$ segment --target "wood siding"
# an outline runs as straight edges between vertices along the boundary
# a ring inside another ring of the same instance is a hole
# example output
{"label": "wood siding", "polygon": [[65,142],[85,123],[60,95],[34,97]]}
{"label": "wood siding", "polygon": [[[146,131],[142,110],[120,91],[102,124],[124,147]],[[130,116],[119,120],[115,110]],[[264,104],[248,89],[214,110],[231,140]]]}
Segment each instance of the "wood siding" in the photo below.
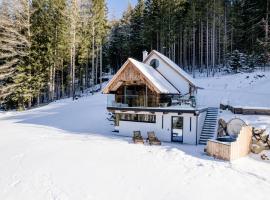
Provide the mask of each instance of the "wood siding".
{"label": "wood siding", "polygon": [[207,143],[207,154],[216,158],[231,161],[247,155],[250,153],[251,140],[252,136],[252,127],[246,126],[241,129],[241,130],[236,141],[234,142],[229,143],[221,142],[214,140],[209,140]]}
{"label": "wood siding", "polygon": [[104,88],[107,89],[102,92],[106,93],[110,93],[118,90],[118,88],[124,85],[147,85],[148,88],[153,92],[160,93],[160,91],[146,78],[140,71],[136,69],[130,61],[123,69],[124,70],[119,71],[119,73],[115,75],[115,78],[111,83],[108,88]]}

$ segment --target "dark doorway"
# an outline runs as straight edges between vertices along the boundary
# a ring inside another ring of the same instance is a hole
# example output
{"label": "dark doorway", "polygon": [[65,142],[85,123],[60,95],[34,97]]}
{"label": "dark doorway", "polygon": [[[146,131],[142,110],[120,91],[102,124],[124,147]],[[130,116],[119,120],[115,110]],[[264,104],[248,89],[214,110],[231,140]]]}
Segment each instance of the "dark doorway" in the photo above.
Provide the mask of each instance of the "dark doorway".
{"label": "dark doorway", "polygon": [[183,117],[174,116],[173,118],[172,116],[172,125],[171,132],[172,130],[171,137],[171,141],[174,142],[178,142],[182,143],[183,141]]}

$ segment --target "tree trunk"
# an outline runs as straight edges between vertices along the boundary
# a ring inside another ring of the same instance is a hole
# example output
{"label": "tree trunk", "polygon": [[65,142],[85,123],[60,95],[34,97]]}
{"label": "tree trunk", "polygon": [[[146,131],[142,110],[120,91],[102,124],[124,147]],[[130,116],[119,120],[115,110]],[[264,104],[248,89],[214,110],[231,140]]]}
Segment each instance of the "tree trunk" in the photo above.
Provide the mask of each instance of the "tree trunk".
{"label": "tree trunk", "polygon": [[223,67],[226,63],[226,59],[227,49],[227,5],[225,1],[224,6],[224,32],[223,47]]}
{"label": "tree trunk", "polygon": [[192,35],[192,47],[193,51],[192,56],[192,68],[193,78],[195,78],[195,69],[196,53],[196,48],[195,50],[196,44],[196,39],[195,34],[196,34],[195,30],[196,32],[195,25],[195,6],[193,1],[193,20]]}
{"label": "tree trunk", "polygon": [[100,91],[102,88],[102,77],[103,65],[102,67],[103,63],[102,51],[102,49],[103,51],[102,46],[101,44],[100,49]]}
{"label": "tree trunk", "polygon": [[94,37],[95,31],[94,24],[92,24],[92,28],[93,26],[92,31],[92,74],[91,72],[92,76],[91,74],[92,82],[92,95],[93,93],[94,78],[95,62],[95,35]]}
{"label": "tree trunk", "polygon": [[215,30],[216,26],[215,21],[215,0],[214,0],[213,11],[213,17],[212,32],[212,50],[211,48],[212,54],[212,70],[214,70],[215,64]]}
{"label": "tree trunk", "polygon": [[207,74],[207,78],[209,75],[209,29],[208,14],[208,7],[207,9],[207,15],[206,30],[206,64]]}

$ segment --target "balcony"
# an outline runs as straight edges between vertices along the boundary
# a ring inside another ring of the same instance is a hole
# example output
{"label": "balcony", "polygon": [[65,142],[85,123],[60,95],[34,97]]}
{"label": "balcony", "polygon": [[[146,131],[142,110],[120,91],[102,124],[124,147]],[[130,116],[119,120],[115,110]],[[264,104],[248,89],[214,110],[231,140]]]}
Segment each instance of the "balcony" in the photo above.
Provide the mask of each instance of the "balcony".
{"label": "balcony", "polygon": [[195,108],[196,106],[196,102],[195,97],[181,97],[178,95],[174,95],[162,96],[158,97],[154,95],[118,95],[110,94],[108,95],[107,96],[107,107],[110,108],[142,108],[146,107],[151,108],[167,108],[172,107],[191,108]]}

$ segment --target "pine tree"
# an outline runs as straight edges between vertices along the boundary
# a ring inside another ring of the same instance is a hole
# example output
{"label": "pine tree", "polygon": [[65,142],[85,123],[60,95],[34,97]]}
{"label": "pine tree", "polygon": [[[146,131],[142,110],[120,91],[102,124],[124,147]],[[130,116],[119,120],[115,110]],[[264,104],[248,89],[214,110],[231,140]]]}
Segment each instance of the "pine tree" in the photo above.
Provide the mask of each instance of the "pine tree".
{"label": "pine tree", "polygon": [[229,60],[229,64],[231,68],[234,73],[238,73],[242,65],[241,64],[241,55],[239,51],[238,50],[234,50],[230,56]]}
{"label": "pine tree", "polygon": [[139,0],[138,3],[134,9],[131,16],[130,23],[130,50],[132,53],[133,57],[139,60],[142,60],[142,51],[146,49],[145,41],[143,33],[145,28],[144,25],[144,8],[145,10],[144,0]]}
{"label": "pine tree", "polygon": [[[10,2],[3,0],[0,13],[0,50],[1,54],[0,56],[0,60],[2,60],[2,64],[0,67],[0,85],[2,85],[0,89],[0,101],[2,100],[8,101],[13,100],[15,94],[18,88],[22,87],[22,85],[26,83],[18,82],[17,79],[18,75],[21,71],[25,72],[27,67],[29,63],[29,52],[31,44],[30,39],[30,2],[27,0],[18,0]],[[23,94],[23,99],[20,103],[24,103],[24,101],[29,101],[29,86]],[[22,75],[26,75],[23,72]]]}

